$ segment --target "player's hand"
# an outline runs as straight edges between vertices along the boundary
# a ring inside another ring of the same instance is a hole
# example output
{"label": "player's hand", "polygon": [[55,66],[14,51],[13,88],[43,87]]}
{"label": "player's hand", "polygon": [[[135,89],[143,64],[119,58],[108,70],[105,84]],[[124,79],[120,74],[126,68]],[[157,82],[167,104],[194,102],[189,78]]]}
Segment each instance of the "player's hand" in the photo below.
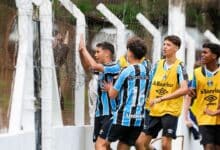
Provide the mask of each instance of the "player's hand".
{"label": "player's hand", "polygon": [[54,39],[52,43],[52,47],[54,48],[62,43],[63,38],[61,34],[62,33],[57,33],[55,37],[54,38]]}
{"label": "player's hand", "polygon": [[83,35],[81,33],[80,38],[79,47],[79,51],[81,51],[85,50],[85,45]]}
{"label": "player's hand", "polygon": [[154,104],[154,100],[150,100],[149,104],[151,108]]}
{"label": "player's hand", "polygon": [[102,90],[105,91],[109,91],[110,89],[111,87],[112,89],[113,83],[112,82],[108,82],[104,81],[103,83]]}
{"label": "player's hand", "polygon": [[162,100],[160,96],[159,98],[157,98],[152,100],[151,99],[149,103],[151,108],[153,106],[156,104],[161,102]]}
{"label": "player's hand", "polygon": [[204,113],[211,116],[215,116],[216,114],[216,112],[214,111],[209,110],[211,109],[206,108],[204,111]]}
{"label": "player's hand", "polygon": [[188,119],[184,120],[185,123],[188,128],[192,127],[193,125],[193,123],[189,120]]}
{"label": "player's hand", "polygon": [[188,88],[188,93],[187,93],[190,97],[194,98],[192,97],[196,97],[196,94],[195,89],[191,88]]}
{"label": "player's hand", "polygon": [[68,45],[69,41],[69,31],[67,29],[65,36],[63,43],[63,44]]}

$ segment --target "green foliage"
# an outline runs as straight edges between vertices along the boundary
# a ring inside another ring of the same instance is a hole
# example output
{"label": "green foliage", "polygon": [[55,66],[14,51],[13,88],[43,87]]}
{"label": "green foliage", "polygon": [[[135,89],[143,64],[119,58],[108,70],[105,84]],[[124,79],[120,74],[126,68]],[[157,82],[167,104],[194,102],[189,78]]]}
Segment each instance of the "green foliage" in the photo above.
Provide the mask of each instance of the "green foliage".
{"label": "green foliage", "polygon": [[60,0],[54,0],[52,1],[53,3],[53,13],[56,20],[63,21],[67,22],[71,24],[75,24],[75,20],[76,20],[72,14],[67,11],[64,7],[64,6],[61,5],[59,1]]}
{"label": "green foliage", "polygon": [[133,1],[127,1],[129,2],[125,2],[120,5],[118,4],[108,4],[107,7],[115,14],[125,23],[130,23],[136,20],[136,16],[138,12],[140,12],[142,8]]}
{"label": "green foliage", "polygon": [[6,5],[12,8],[15,8],[16,7],[15,2],[15,0],[0,0],[0,4]]}
{"label": "green foliage", "polygon": [[[137,13],[142,12],[157,28],[161,25],[168,25],[168,0],[121,0],[118,2],[113,2],[105,0],[107,1],[102,1],[115,15],[121,19],[123,23],[127,25],[127,27],[135,32],[142,32],[140,27],[141,25],[137,22],[136,17]],[[211,4],[207,3],[206,7],[202,8],[200,3],[186,3],[186,22],[187,26],[192,26],[200,28],[209,28],[213,26],[213,28],[217,28],[216,33],[220,32],[218,28],[219,26],[218,19],[214,19],[219,17],[219,11],[218,7],[212,6]],[[92,0],[70,0],[87,16],[91,16],[99,20],[104,17],[96,10],[96,6],[98,3],[98,1]],[[76,20],[60,3],[59,0],[51,0],[53,3],[53,10],[54,16],[56,20],[63,21],[71,24],[75,24]],[[15,6],[15,0],[1,0],[0,4],[3,4],[9,6]],[[94,23],[97,27],[94,26],[92,27],[98,30],[107,25],[105,23],[101,24]],[[0,13],[0,17],[5,16],[7,12],[3,11]],[[212,11],[209,10],[211,7]]]}
{"label": "green foliage", "polygon": [[190,5],[186,7],[186,17],[187,15],[186,20],[188,25],[193,26],[201,26],[203,24],[203,20],[202,13],[200,8],[196,8],[195,6],[191,5]]}
{"label": "green foliage", "polygon": [[81,0],[77,2],[76,1],[77,6],[83,13],[88,14],[89,13],[95,9],[95,7],[92,2],[91,0]]}
{"label": "green foliage", "polygon": [[147,18],[148,16],[150,20],[162,21],[161,19],[161,17],[163,17],[162,19],[168,19],[168,0],[148,0],[146,11],[145,14],[146,12]]}
{"label": "green foliage", "polygon": [[[105,4],[108,9],[112,12],[125,24],[126,24],[129,29],[136,30],[137,26],[137,24],[136,15],[140,12],[144,10],[141,4],[140,5],[140,1],[126,0],[124,2],[118,3],[114,3],[106,2]],[[98,11],[95,8],[97,4],[93,2],[93,4],[91,0],[74,0],[74,2],[81,11],[85,14],[89,16],[91,16],[101,19],[99,18],[103,18],[103,15]],[[105,26],[104,24],[96,24],[96,27],[93,26],[94,29],[92,30],[99,30]]]}
{"label": "green foliage", "polygon": [[137,23],[136,16],[138,13],[143,11],[143,7],[140,5],[139,1],[125,1],[124,3],[120,4],[106,4],[107,7],[121,20],[122,20],[123,23],[127,25],[127,29],[128,28],[135,31],[137,30]]}

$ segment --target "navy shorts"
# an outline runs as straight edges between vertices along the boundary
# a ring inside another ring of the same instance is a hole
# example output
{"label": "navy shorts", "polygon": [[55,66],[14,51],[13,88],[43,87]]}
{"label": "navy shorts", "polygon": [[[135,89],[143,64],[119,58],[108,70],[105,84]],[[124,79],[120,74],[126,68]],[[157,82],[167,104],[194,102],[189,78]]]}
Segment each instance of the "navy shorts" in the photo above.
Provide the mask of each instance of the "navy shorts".
{"label": "navy shorts", "polygon": [[145,132],[145,131],[149,125],[149,110],[145,109],[144,121],[143,132]]}
{"label": "navy shorts", "polygon": [[101,135],[99,134],[103,132],[103,125],[104,127],[106,123],[109,122],[109,121],[112,116],[101,116],[99,117],[95,117],[94,126],[93,138],[93,142],[97,142],[96,141],[98,137],[99,136]]}
{"label": "navy shorts", "polygon": [[199,127],[199,132],[200,132],[202,137],[201,142],[202,145],[210,144],[219,145],[220,147],[220,125],[202,125],[200,126]]}
{"label": "navy shorts", "polygon": [[139,136],[141,132],[143,127],[142,126],[138,127],[136,127],[130,126],[132,127],[118,125],[112,124],[109,127],[107,137],[106,135],[106,140],[110,141],[108,142],[113,142],[119,140],[121,142],[126,144],[130,146],[134,146],[136,141]]}
{"label": "navy shorts", "polygon": [[152,136],[152,138],[156,138],[158,134],[161,129],[163,130],[162,132],[162,136],[168,137],[172,137],[174,139],[176,138],[176,134],[178,119],[178,117],[167,114],[166,115],[159,117],[148,116],[147,121],[147,122],[144,127],[143,132],[148,135]]}
{"label": "navy shorts", "polygon": [[102,129],[101,130],[102,132],[98,135],[102,138],[110,142],[114,142],[118,140],[120,140],[120,142],[124,143],[130,146],[136,145],[135,144],[135,143],[142,130],[143,127],[142,126],[138,127],[117,125],[118,124],[113,124],[113,119],[112,117],[109,121],[104,124]]}

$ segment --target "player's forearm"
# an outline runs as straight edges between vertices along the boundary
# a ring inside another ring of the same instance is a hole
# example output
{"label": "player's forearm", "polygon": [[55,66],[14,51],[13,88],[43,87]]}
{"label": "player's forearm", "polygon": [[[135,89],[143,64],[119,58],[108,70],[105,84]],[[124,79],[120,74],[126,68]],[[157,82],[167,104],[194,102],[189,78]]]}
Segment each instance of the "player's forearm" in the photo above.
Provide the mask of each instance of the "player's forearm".
{"label": "player's forearm", "polygon": [[84,57],[87,62],[88,60],[88,63],[91,69],[92,68],[94,70],[101,72],[103,72],[104,68],[103,65],[96,63],[96,62],[92,56],[91,56],[87,50],[88,49],[84,49],[82,52],[82,54]]}
{"label": "player's forearm", "polygon": [[91,67],[95,65],[96,64],[97,64],[90,54],[89,53],[87,49],[85,47],[82,51],[82,54],[84,58],[89,64]]}
{"label": "player's forearm", "polygon": [[216,115],[220,115],[220,109],[218,109],[215,114]]}
{"label": "player's forearm", "polygon": [[183,85],[185,86],[182,86],[174,92],[163,96],[161,97],[161,101],[174,99],[179,97],[182,96],[186,95],[188,91],[188,89],[187,85]]}
{"label": "player's forearm", "polygon": [[80,53],[80,60],[82,65],[85,71],[86,69],[86,71],[89,70],[90,65],[86,62],[88,61],[85,61],[85,59],[82,53],[80,51],[79,55]]}
{"label": "player's forearm", "polygon": [[188,116],[189,110],[191,103],[191,97],[187,95],[186,94],[184,101],[183,111],[184,119],[187,120],[188,120]]}

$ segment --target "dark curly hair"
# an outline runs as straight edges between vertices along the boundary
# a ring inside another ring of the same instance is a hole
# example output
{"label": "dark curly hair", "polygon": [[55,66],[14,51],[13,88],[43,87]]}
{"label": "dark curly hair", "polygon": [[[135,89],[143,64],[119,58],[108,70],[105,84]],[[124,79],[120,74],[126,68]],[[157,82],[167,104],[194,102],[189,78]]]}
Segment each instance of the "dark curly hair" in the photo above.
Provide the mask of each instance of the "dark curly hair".
{"label": "dark curly hair", "polygon": [[217,61],[220,56],[220,45],[212,43],[204,43],[202,47],[205,48],[209,48],[212,53],[217,55]]}
{"label": "dark curly hair", "polygon": [[135,58],[140,59],[146,55],[147,51],[147,47],[144,41],[145,40],[140,39],[142,38],[137,37],[133,37],[129,39],[127,43],[127,49],[128,49],[133,53]]}

